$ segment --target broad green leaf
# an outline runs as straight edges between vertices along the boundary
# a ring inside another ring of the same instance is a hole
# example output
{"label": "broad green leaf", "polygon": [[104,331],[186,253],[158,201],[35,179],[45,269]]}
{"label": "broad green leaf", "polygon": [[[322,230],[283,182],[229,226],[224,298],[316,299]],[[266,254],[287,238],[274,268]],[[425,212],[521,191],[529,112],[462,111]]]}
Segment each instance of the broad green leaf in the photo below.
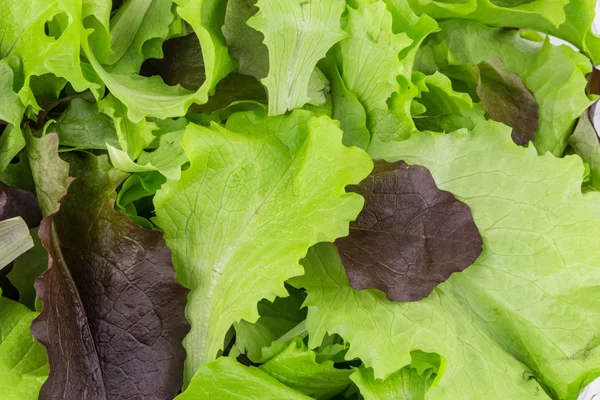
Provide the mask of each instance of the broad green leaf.
{"label": "broad green leaf", "polygon": [[[393,303],[386,301],[380,292],[351,290],[342,272],[338,256],[328,247],[320,247],[307,262],[307,276],[303,281],[308,293],[309,314],[307,324],[312,340],[316,342],[326,331],[338,333],[351,344],[349,356],[360,356],[367,366],[373,367],[377,378],[384,378],[408,363],[408,352],[416,349],[437,353],[445,360],[445,369],[428,395],[432,398],[480,398],[485,394],[490,397],[531,399],[545,396],[527,376],[534,376],[551,398],[573,398],[591,380],[600,374],[595,330],[599,323],[597,283],[599,279],[597,243],[600,230],[599,193],[581,194],[583,170],[582,160],[574,156],[558,159],[549,154],[538,156],[534,148],[520,148],[512,142],[508,128],[492,121],[477,125],[471,134],[465,130],[446,135],[417,134],[406,141],[371,146],[372,157],[424,165],[430,170],[440,189],[449,191],[469,206],[484,241],[484,250],[477,262],[439,286],[428,298],[416,303]],[[364,325],[365,317],[381,309],[376,318]],[[380,354],[395,354],[394,358],[376,358]]]}
{"label": "broad green leaf", "polygon": [[[173,4],[172,0],[128,0],[122,5],[111,19],[110,26],[110,33],[112,37],[112,48],[114,52],[108,61],[112,65],[111,72],[121,74],[129,74],[138,73],[142,62],[148,58],[162,58],[161,44],[169,36],[170,26],[174,19],[171,9]],[[154,50],[157,46],[158,52],[148,50]]]}
{"label": "broad green leaf", "polygon": [[371,160],[359,148],[347,148],[341,144],[342,133],[335,122],[327,117],[313,118],[309,112],[297,111],[288,116],[266,117],[264,111],[258,111],[232,114],[225,128],[213,123],[208,128],[190,124],[181,143],[191,164],[178,181],[168,181],[157,193],[154,199],[157,215],[154,222],[163,230],[167,243],[173,252],[173,258],[179,281],[190,290],[186,314],[193,329],[184,341],[187,352],[185,377],[188,383],[199,365],[215,359],[230,325],[242,319],[253,323],[259,316],[255,305],[263,298],[271,300],[276,296],[285,296],[283,281],[302,272],[298,262],[310,245],[320,241],[331,241],[348,233],[348,221],[355,218],[362,205],[361,196],[345,193],[344,186],[361,181],[372,168]]}
{"label": "broad green leaf", "polygon": [[39,314],[30,310],[26,306],[0,296],[0,389],[3,399],[10,400],[36,400],[41,387],[48,375],[48,367],[45,349],[33,337],[30,331],[31,321]]}
{"label": "broad green leaf", "polygon": [[[263,42],[264,38],[263,34],[254,29],[247,24],[248,19],[258,12],[256,5],[257,0],[230,0],[227,4],[227,10],[224,24],[222,29],[230,52],[240,63],[239,72],[243,74],[250,75],[259,80],[266,78],[269,72],[269,54],[267,46]],[[308,104],[320,105],[325,102],[325,92],[328,82],[316,67],[310,76],[308,83]]]}
{"label": "broad green leaf", "polygon": [[340,27],[340,18],[345,6],[344,0],[310,0],[302,2],[295,0],[259,0],[256,5],[260,10],[247,21],[248,25],[264,35],[264,45],[268,48],[269,70],[267,77],[261,80],[267,89],[269,97],[269,115],[279,115],[310,102],[309,91],[309,82],[318,61],[323,58],[331,47],[346,36]]}
{"label": "broad green leaf", "polygon": [[34,246],[15,260],[11,271],[6,276],[19,292],[19,302],[33,310],[35,307],[35,301],[36,295],[34,287],[34,280],[38,277],[48,268],[48,254],[41,244],[38,234],[38,228],[30,229],[30,234],[33,239]]}
{"label": "broad green leaf", "polygon": [[175,398],[178,400],[194,400],[208,398],[216,400],[245,400],[250,399],[273,400],[309,400],[310,398],[286,386],[264,372],[257,368],[244,366],[231,357],[222,357],[214,361],[200,366],[186,390]]}
{"label": "broad green leaf", "polygon": [[133,123],[138,123],[147,116],[164,119],[184,115],[192,103],[205,103],[219,81],[236,67],[236,63],[228,54],[224,39],[220,29],[223,21],[226,4],[224,0],[211,1],[207,0],[176,0],[177,12],[193,29],[199,40],[205,65],[205,80],[201,87],[195,92],[187,90],[179,86],[167,86],[159,76],[145,77],[138,75],[118,74],[108,72],[100,63],[87,42],[82,42],[82,47],[94,70],[110,90],[111,94],[126,106],[128,119]]}
{"label": "broad green leaf", "polygon": [[1,221],[0,222],[0,270],[12,262],[18,257],[34,246],[28,227],[24,220],[20,217],[15,217]]}
{"label": "broad green leaf", "polygon": [[521,37],[516,30],[496,29],[465,21],[447,21],[440,24],[441,32],[431,36],[423,46],[418,68],[429,74],[438,69],[451,78],[476,86],[476,81],[468,70],[469,66],[498,57],[502,60],[508,71],[518,74],[528,88],[533,94],[539,106],[539,124],[535,134],[534,143],[540,154],[550,151],[557,156],[562,155],[574,122],[591,103],[585,92],[586,80],[584,75],[592,70],[588,60],[582,55],[565,46],[553,46],[548,40],[542,43],[530,41]]}
{"label": "broad green leaf", "polygon": [[60,200],[66,193],[69,184],[71,180],[69,177],[69,164],[60,158],[58,152],[59,140],[56,133],[50,133],[40,138],[34,137],[29,130],[26,130],[27,142],[27,154],[36,188],[36,192],[42,213],[45,216],[50,214],[58,210]]}
{"label": "broad green leaf", "polygon": [[307,348],[306,344],[299,339],[296,339],[283,351],[259,367],[263,371],[267,373],[288,386],[300,392],[317,399],[328,399],[344,390],[350,383],[349,377],[353,371],[349,369],[338,369],[334,367],[333,361],[324,361],[320,363],[316,361],[317,352]]}
{"label": "broad green leaf", "polygon": [[114,124],[110,117],[103,113],[99,112],[97,105],[76,97],[70,102],[68,107],[58,118],[54,127],[58,133],[60,145],[89,149],[106,149],[106,143],[115,146],[119,143]]}

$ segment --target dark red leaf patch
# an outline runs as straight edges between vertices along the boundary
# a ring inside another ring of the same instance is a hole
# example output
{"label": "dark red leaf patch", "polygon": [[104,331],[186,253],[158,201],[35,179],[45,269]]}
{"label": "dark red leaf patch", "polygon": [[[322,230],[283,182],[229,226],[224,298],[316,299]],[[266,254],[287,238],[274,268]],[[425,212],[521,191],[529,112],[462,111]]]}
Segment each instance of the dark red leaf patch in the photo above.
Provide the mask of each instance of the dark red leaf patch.
{"label": "dark red leaf patch", "polygon": [[438,189],[430,172],[423,166],[410,166],[403,162],[391,163],[379,162],[370,176],[353,189],[365,197],[365,207],[355,222],[351,223],[349,236],[337,240],[336,244],[352,287],[359,289],[374,288],[384,291],[390,300],[401,301],[416,301],[428,296],[438,285],[448,279],[452,273],[462,271],[475,261],[482,251],[482,239],[473,220],[469,207],[455,198],[451,193]]}

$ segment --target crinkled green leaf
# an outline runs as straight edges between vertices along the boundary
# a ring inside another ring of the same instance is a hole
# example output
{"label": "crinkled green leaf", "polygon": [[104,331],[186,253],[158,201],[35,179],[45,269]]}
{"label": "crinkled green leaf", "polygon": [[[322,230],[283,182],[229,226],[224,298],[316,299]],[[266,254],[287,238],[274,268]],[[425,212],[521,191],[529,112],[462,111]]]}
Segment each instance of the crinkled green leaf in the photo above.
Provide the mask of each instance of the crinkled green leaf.
{"label": "crinkled green leaf", "polygon": [[425,85],[421,90],[417,99],[413,103],[413,108],[416,102],[426,109],[417,116],[413,116],[414,122],[417,128],[422,131],[449,132],[463,128],[472,129],[476,124],[485,120],[485,110],[480,103],[474,103],[469,95],[465,93],[455,91],[449,78],[438,71],[431,75],[423,76],[422,78]]}
{"label": "crinkled green leaf", "polygon": [[456,80],[471,83],[474,88],[478,82],[467,68],[472,65],[498,57],[502,60],[508,71],[518,74],[528,88],[533,94],[539,106],[539,124],[535,134],[534,143],[540,154],[550,151],[557,156],[562,155],[574,122],[591,103],[585,92],[586,83],[585,74],[591,70],[590,62],[582,55],[565,46],[553,46],[548,40],[543,43],[529,41],[521,37],[517,31],[491,28],[475,23],[464,21],[447,21],[440,24],[442,31],[429,38],[423,49],[418,67],[426,73],[433,73],[436,69]]}
{"label": "crinkled green leaf", "polygon": [[[266,78],[269,72],[269,54],[267,46],[263,43],[264,37],[262,33],[254,29],[247,24],[248,19],[258,12],[257,0],[232,0],[227,2],[227,10],[224,24],[222,29],[232,56],[239,60],[239,73],[249,75],[259,80]],[[325,102],[325,92],[328,82],[320,72],[316,67],[308,80],[308,104],[320,105]]]}
{"label": "crinkled green leaf", "polygon": [[334,367],[333,361],[324,361],[320,363],[316,361],[316,352],[307,348],[306,344],[299,339],[296,339],[284,350],[264,364],[258,368],[290,387],[313,398],[320,399],[328,399],[344,390],[350,383],[349,377],[353,371],[349,369],[338,369]]}
{"label": "crinkled green leaf", "polygon": [[[0,15],[2,19],[0,26],[0,59],[13,55],[20,59],[23,71],[23,85],[19,92],[23,104],[37,108],[37,104],[29,88],[29,82],[32,75],[42,75],[48,73],[67,79],[76,90],[82,91],[93,85],[84,76],[81,68],[80,55],[80,44],[85,35],[82,31],[82,6],[80,1],[46,0],[5,0],[0,5]],[[58,17],[60,25],[60,34],[49,32],[49,36],[45,34],[45,23],[54,19]]]}
{"label": "crinkled green leaf", "polygon": [[403,32],[395,34],[392,30],[392,15],[387,9],[383,1],[368,3],[360,1],[358,10],[348,7],[348,20],[344,29],[349,35],[339,43],[340,73],[348,90],[356,95],[369,114],[376,109],[386,110],[386,101],[398,88],[396,78],[402,71],[399,53],[410,45],[413,41]]}
{"label": "crinkled green leaf", "polygon": [[419,351],[411,352],[411,364],[406,366],[394,373],[384,380],[375,378],[372,368],[361,367],[355,371],[349,378],[355,383],[365,400],[424,400],[429,387],[431,387],[439,371],[441,361],[439,355],[432,353],[426,353]]}
{"label": "crinkled green leaf", "polygon": [[157,215],[155,222],[164,232],[167,243],[173,252],[173,258],[179,281],[190,290],[186,314],[193,329],[184,341],[187,352],[186,376],[188,383],[199,365],[215,359],[230,325],[242,319],[253,323],[259,317],[256,307],[257,301],[285,295],[283,281],[302,272],[298,262],[310,245],[319,241],[331,241],[347,233],[347,222],[355,217],[363,203],[358,195],[345,193],[344,186],[361,181],[372,167],[370,159],[359,148],[347,148],[341,144],[342,133],[335,122],[327,117],[313,118],[309,112],[297,111],[288,116],[270,118],[260,111],[232,114],[224,128],[214,123],[207,128],[190,124],[181,143],[191,163],[179,181],[168,181],[157,193],[154,199]]}
{"label": "crinkled green leaf", "polygon": [[[596,62],[600,62],[600,39],[592,32],[592,24],[594,20],[594,0],[560,0],[555,2],[542,0],[527,1],[469,0],[462,2],[450,2],[431,0],[408,0],[412,8],[419,14],[425,13],[430,16],[437,19],[450,19],[457,18],[475,21],[489,26],[502,27],[516,27],[537,30],[561,38],[575,45]],[[392,0],[398,2],[405,0]]]}
{"label": "crinkled green leaf", "polygon": [[260,317],[253,323],[243,320],[234,324],[236,336],[235,343],[235,348],[238,353],[244,354],[252,361],[256,363],[261,362],[262,356],[262,349],[269,346],[275,341],[294,328],[306,318],[306,309],[301,309],[304,298],[302,291],[291,287],[287,287],[290,296],[285,297],[276,297],[272,302],[265,299],[261,300],[257,306]]}
{"label": "crinkled green leaf", "polygon": [[66,110],[60,114],[54,127],[58,133],[60,145],[89,149],[106,149],[106,144],[117,146],[119,143],[114,123],[109,116],[98,111],[98,106],[79,98],[74,98],[69,104]]}
{"label": "crinkled green leaf", "polygon": [[340,17],[346,4],[341,0],[310,0],[302,2],[295,0],[259,0],[256,5],[260,10],[247,21],[248,25],[264,35],[264,44],[268,50],[268,75],[262,81],[267,89],[269,97],[269,115],[279,115],[312,101],[309,95],[309,84],[317,63],[334,44],[346,36],[340,27]]}
{"label": "crinkled green leaf", "polygon": [[193,29],[199,40],[204,61],[206,78],[200,88],[195,92],[187,90],[179,86],[167,86],[159,76],[145,77],[137,75],[129,75],[110,73],[101,65],[87,42],[82,42],[82,46],[94,70],[110,90],[111,94],[117,99],[121,101],[127,109],[127,118],[136,124],[146,116],[164,119],[184,115],[192,103],[205,103],[219,81],[236,67],[236,63],[228,54],[224,39],[220,29],[223,21],[226,3],[224,0],[211,1],[207,0],[177,0],[177,12]]}
{"label": "crinkled green leaf", "polygon": [[31,321],[39,314],[30,310],[26,306],[0,296],[0,389],[3,399],[10,400],[37,400],[40,388],[48,376],[48,366],[45,349],[33,337],[30,331]]}
{"label": "crinkled green leaf", "polygon": [[229,357],[222,357],[214,361],[200,366],[186,390],[175,398],[179,400],[194,400],[208,398],[216,400],[243,400],[250,399],[273,400],[306,400],[310,398],[284,385],[266,373],[255,367],[246,367]]}
{"label": "crinkled green leaf", "polygon": [[14,125],[20,125],[21,119],[24,113],[25,107],[18,95],[19,88],[18,75],[14,71],[21,68],[19,59],[14,56],[7,57],[9,58],[0,59],[0,120],[7,122]]}
{"label": "crinkled green leaf", "polygon": [[[417,303],[391,305],[379,292],[349,290],[345,276],[339,274],[339,257],[329,248],[323,247],[314,254],[324,258],[320,265],[314,256],[307,263],[309,271],[304,282],[307,286],[309,311],[307,326],[317,342],[325,331],[338,333],[352,345],[348,356],[360,356],[367,365],[374,368],[376,377],[385,377],[408,363],[408,352],[415,349],[438,353],[445,361],[445,370],[430,392],[430,398],[478,398],[482,395],[505,398],[533,398],[546,396],[528,376],[534,376],[551,398],[573,398],[591,380],[600,374],[598,345],[595,330],[599,322],[597,283],[599,279],[597,245],[600,229],[597,193],[581,194],[583,167],[581,160],[574,156],[558,159],[549,154],[538,156],[534,148],[524,149],[512,143],[508,127],[490,121],[479,125],[471,133],[460,131],[447,135],[416,134],[409,140],[370,148],[374,157],[422,164],[430,170],[440,188],[451,192],[470,207],[475,221],[484,241],[483,253],[475,264],[438,287],[431,296]],[[366,327],[361,319],[377,309],[388,309]],[[395,358],[374,358],[373,354],[394,352]],[[365,314],[356,311],[359,304],[366,309]],[[353,309],[352,314],[342,312]]]}

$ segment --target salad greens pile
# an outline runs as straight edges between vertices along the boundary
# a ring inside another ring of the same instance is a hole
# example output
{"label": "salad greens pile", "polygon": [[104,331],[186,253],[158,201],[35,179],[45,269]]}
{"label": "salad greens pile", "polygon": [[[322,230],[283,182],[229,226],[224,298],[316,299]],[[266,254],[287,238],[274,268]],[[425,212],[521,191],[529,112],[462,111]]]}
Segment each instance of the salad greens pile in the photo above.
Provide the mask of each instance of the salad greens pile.
{"label": "salad greens pile", "polygon": [[[600,39],[591,31],[595,1],[591,0],[0,0],[0,396],[3,400],[192,399],[392,399],[397,400],[576,399],[600,373],[600,141],[593,117],[600,89]],[[550,37],[560,38],[573,46],[551,44]]]}

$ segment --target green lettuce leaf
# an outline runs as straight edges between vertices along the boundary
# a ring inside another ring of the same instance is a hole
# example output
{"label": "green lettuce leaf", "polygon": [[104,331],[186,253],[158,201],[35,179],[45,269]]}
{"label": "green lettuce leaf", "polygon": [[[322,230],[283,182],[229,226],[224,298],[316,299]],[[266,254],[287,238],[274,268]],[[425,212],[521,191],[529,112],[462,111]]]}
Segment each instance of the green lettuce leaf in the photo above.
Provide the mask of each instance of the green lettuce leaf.
{"label": "green lettuce leaf", "polygon": [[355,383],[365,400],[424,400],[428,390],[432,385],[439,371],[441,361],[439,355],[425,353],[416,351],[411,353],[411,364],[394,373],[384,380],[376,379],[371,368],[360,367],[357,371],[350,376],[351,380]]}
{"label": "green lettuce leaf", "polygon": [[346,36],[340,27],[339,20],[345,6],[344,0],[312,0],[308,2],[300,2],[296,0],[259,0],[256,5],[260,10],[247,21],[247,25],[264,35],[264,43],[268,50],[269,66],[268,75],[262,81],[267,89],[269,97],[269,115],[279,115],[310,102],[309,91],[309,84],[317,63],[333,45]]}
{"label": "green lettuce leaf", "polygon": [[69,104],[66,110],[60,114],[56,121],[56,124],[52,126],[58,133],[60,145],[89,149],[106,149],[106,143],[116,146],[120,143],[115,129],[115,125],[109,116],[103,113],[99,112],[97,105],[76,97]]}
{"label": "green lettuce leaf", "polygon": [[[222,29],[231,55],[239,60],[240,65],[238,70],[242,74],[250,75],[259,80],[266,78],[269,72],[269,52],[267,47],[263,42],[263,34],[249,26],[246,21],[258,11],[256,4],[257,0],[229,0],[227,4],[227,10],[224,24]],[[328,83],[319,69],[315,68],[309,78],[307,93],[309,99],[307,103],[315,105],[322,105],[325,101],[325,93]]]}
{"label": "green lettuce leaf", "polygon": [[235,61],[228,55],[225,40],[220,30],[224,17],[226,2],[222,0],[215,1],[203,0],[177,0],[177,12],[193,29],[199,40],[205,65],[205,79],[201,87],[196,91],[190,91],[178,86],[167,86],[159,76],[146,77],[138,75],[110,73],[100,64],[89,43],[82,41],[82,46],[95,72],[110,90],[112,95],[123,103],[127,109],[127,118],[136,124],[146,116],[164,119],[184,115],[192,103],[206,103],[218,82],[236,67]]}
{"label": "green lettuce leaf", "polygon": [[281,352],[259,367],[263,371],[290,387],[313,398],[320,399],[328,399],[343,391],[350,383],[349,376],[354,372],[349,369],[338,369],[334,367],[333,361],[327,360],[320,362],[316,361],[317,353],[307,348],[306,344],[300,339],[295,339]]}
{"label": "green lettuce leaf", "polygon": [[0,221],[0,271],[18,257],[34,246],[33,241],[30,235],[28,227],[25,221],[20,217],[14,217]]}
{"label": "green lettuce leaf", "polygon": [[162,58],[162,43],[168,36],[170,32],[170,26],[175,18],[171,11],[173,4],[172,0],[128,0],[119,8],[110,21],[110,33],[112,37],[112,47],[113,52],[108,61],[112,73],[127,74],[138,73],[142,62],[148,58]]}
{"label": "green lettuce leaf", "polygon": [[[599,322],[595,284],[600,278],[596,265],[599,253],[595,251],[600,225],[596,193],[581,194],[583,170],[582,160],[574,156],[558,159],[549,154],[538,156],[534,147],[527,149],[516,146],[512,141],[508,127],[490,121],[479,125],[471,132],[460,131],[447,135],[418,134],[405,141],[371,148],[373,157],[422,164],[430,170],[440,188],[451,192],[470,207],[475,221],[484,241],[483,253],[475,264],[438,287],[428,298],[416,303],[391,304],[377,291],[357,291],[349,288],[346,277],[338,273],[341,267],[339,258],[330,247],[323,246],[312,253],[307,262],[307,275],[302,281],[307,290],[309,311],[307,325],[312,341],[317,342],[325,331],[338,333],[351,344],[349,356],[357,356],[374,369],[376,378],[384,378],[408,363],[408,352],[418,349],[439,354],[444,360],[445,368],[427,396],[431,398],[479,398],[483,394],[495,398],[574,398],[583,387],[599,374],[598,361],[600,354],[594,331]],[[380,309],[390,310],[365,324],[363,318]],[[372,355],[394,353],[395,357],[377,358]]]}
{"label": "green lettuce leaf", "polygon": [[[594,0],[563,0],[552,2],[543,0],[525,1],[497,0],[469,0],[462,2],[450,2],[431,0],[408,0],[412,8],[419,14],[425,13],[434,18],[443,20],[457,18],[475,21],[489,26],[502,27],[515,27],[536,30],[555,36],[573,44],[580,49],[597,64],[600,60],[600,38],[595,35],[592,30],[592,24],[594,20]],[[403,2],[407,0],[391,0],[395,2]]]}
{"label": "green lettuce leaf", "polygon": [[414,110],[417,103],[424,108],[418,115],[412,117],[417,128],[422,131],[445,132],[451,132],[460,128],[473,129],[476,124],[485,120],[485,110],[480,103],[473,102],[470,96],[466,93],[455,91],[452,86],[452,81],[446,76],[438,71],[431,75],[421,76],[415,71],[416,80],[423,80],[417,84],[420,88],[420,92],[417,99],[415,99],[412,105]]}
{"label": "green lettuce leaf", "polygon": [[157,215],[154,221],[164,232],[166,242],[173,252],[173,262],[178,273],[178,280],[190,290],[186,312],[192,328],[184,342],[187,352],[185,377],[188,383],[200,364],[215,359],[230,325],[242,319],[253,323],[259,317],[256,306],[258,300],[285,296],[283,281],[302,272],[299,262],[310,245],[320,241],[331,241],[348,233],[348,222],[356,217],[363,203],[359,195],[345,193],[344,186],[362,181],[372,167],[371,159],[359,148],[347,148],[341,144],[342,133],[335,122],[327,117],[313,118],[311,113],[297,110],[289,116],[267,118],[264,111],[237,113],[230,117],[225,128],[213,123],[208,128],[190,124],[181,143],[191,164],[178,181],[168,181],[157,193],[154,200]]}
{"label": "green lettuce leaf", "polygon": [[235,352],[244,354],[253,362],[257,363],[261,362],[263,348],[268,347],[275,341],[290,331],[306,319],[306,309],[301,309],[302,303],[305,297],[303,291],[290,287],[286,287],[289,293],[288,297],[276,297],[272,302],[265,299],[261,300],[257,306],[260,317],[253,323],[243,320],[234,324],[236,336],[235,343]]}
{"label": "green lettuce leaf", "polygon": [[39,314],[30,310],[26,306],[0,296],[0,391],[5,400],[33,400],[38,399],[38,394],[42,385],[48,376],[48,364],[45,349],[33,337],[30,331],[31,321]]}
{"label": "green lettuce leaf", "polygon": [[276,400],[309,400],[310,398],[286,386],[258,368],[244,366],[231,357],[222,357],[214,361],[200,366],[186,390],[175,398],[178,400],[194,400],[208,398],[216,400],[243,400],[247,399]]}
{"label": "green lettuce leaf", "polygon": [[553,46],[547,39],[544,43],[530,41],[521,37],[517,30],[493,29],[476,23],[455,20],[440,23],[441,31],[430,37],[421,50],[417,68],[428,75],[438,70],[457,81],[461,81],[475,88],[478,81],[469,66],[498,57],[502,60],[508,71],[518,74],[528,88],[532,92],[539,107],[539,124],[535,134],[534,143],[540,154],[550,151],[557,156],[562,155],[574,122],[591,103],[585,92],[586,83],[585,74],[592,70],[588,59],[566,46]]}

